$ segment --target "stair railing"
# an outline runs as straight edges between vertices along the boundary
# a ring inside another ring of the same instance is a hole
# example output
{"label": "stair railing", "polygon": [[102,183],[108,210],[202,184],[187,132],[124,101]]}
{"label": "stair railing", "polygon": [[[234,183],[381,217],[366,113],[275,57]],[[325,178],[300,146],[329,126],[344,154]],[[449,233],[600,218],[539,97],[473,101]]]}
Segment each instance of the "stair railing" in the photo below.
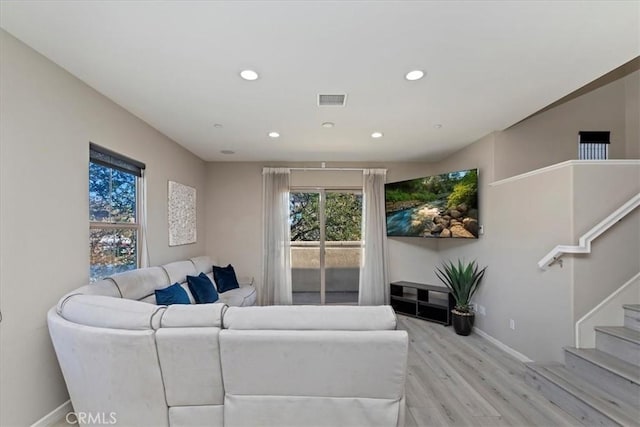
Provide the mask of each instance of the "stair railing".
{"label": "stair railing", "polygon": [[538,262],[538,266],[545,271],[551,266],[557,263],[562,264],[562,256],[567,253],[573,253],[582,254],[591,252],[591,242],[602,234],[640,205],[640,193],[638,193],[600,222],[580,237],[578,245],[559,245],[554,248]]}

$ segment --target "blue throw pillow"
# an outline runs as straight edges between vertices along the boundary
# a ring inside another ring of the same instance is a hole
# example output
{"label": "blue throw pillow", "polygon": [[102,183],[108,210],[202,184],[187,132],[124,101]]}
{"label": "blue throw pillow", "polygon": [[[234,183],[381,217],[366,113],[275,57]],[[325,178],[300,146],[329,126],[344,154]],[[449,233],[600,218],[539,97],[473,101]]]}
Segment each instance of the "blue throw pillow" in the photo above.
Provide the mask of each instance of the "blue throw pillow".
{"label": "blue throw pillow", "polygon": [[212,282],[203,272],[198,276],[187,276],[188,286],[197,304],[213,303],[219,299],[218,294]]}
{"label": "blue throw pillow", "polygon": [[164,289],[155,290],[155,294],[156,300],[157,305],[188,304],[191,304],[188,295],[184,289],[180,284],[176,283]]}
{"label": "blue throw pillow", "polygon": [[234,289],[239,288],[239,285],[233,266],[230,264],[226,267],[213,266],[214,279],[219,293],[222,293]]}

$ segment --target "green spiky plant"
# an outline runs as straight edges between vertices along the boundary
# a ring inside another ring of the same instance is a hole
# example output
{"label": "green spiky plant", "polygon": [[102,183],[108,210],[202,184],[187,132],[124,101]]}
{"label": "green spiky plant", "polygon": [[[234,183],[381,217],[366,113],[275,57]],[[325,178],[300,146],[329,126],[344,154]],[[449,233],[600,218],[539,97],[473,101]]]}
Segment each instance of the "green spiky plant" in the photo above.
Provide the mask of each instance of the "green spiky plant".
{"label": "green spiky plant", "polygon": [[441,281],[450,289],[456,302],[455,310],[461,313],[471,313],[470,306],[471,299],[477,290],[484,276],[487,267],[480,269],[475,260],[464,264],[459,258],[457,265],[451,261],[447,261],[443,262],[442,268],[436,267],[436,274]]}

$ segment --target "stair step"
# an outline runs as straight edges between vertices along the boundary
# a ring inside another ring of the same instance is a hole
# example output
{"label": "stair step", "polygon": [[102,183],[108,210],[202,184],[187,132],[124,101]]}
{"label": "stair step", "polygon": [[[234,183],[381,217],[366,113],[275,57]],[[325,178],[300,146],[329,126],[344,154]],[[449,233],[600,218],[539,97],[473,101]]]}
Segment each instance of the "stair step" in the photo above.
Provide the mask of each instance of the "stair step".
{"label": "stair step", "polygon": [[632,405],[618,399],[575,374],[560,364],[549,364],[545,365],[534,363],[527,363],[526,379],[529,384],[538,390],[549,400],[587,425],[612,425],[631,426],[638,425],[637,421],[640,417],[640,410],[636,405]]}
{"label": "stair step", "polygon": [[611,355],[595,349],[579,349],[572,347],[565,347],[565,366],[572,372],[614,396],[631,404],[636,405],[640,404],[640,367],[631,364]]}
{"label": "stair step", "polygon": [[623,305],[624,311],[624,326],[628,328],[636,331],[640,331],[640,304],[629,304]]}
{"label": "stair step", "polygon": [[636,331],[632,329],[624,327],[599,326],[595,328],[596,334],[596,348],[601,351],[608,353],[624,361],[640,367],[640,331]]}

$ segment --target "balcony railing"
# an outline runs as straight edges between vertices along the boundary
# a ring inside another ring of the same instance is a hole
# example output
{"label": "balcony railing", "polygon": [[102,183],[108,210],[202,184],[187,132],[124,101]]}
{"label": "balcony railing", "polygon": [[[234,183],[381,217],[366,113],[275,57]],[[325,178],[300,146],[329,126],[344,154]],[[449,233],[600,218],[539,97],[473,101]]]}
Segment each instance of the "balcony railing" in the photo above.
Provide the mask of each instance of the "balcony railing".
{"label": "balcony railing", "polygon": [[[330,293],[355,293],[356,302],[359,283],[359,273],[362,249],[362,242],[326,242],[324,255],[325,265],[325,287],[327,295],[327,301],[331,300]],[[291,259],[293,292],[320,293],[320,243],[316,242],[291,242]]]}

